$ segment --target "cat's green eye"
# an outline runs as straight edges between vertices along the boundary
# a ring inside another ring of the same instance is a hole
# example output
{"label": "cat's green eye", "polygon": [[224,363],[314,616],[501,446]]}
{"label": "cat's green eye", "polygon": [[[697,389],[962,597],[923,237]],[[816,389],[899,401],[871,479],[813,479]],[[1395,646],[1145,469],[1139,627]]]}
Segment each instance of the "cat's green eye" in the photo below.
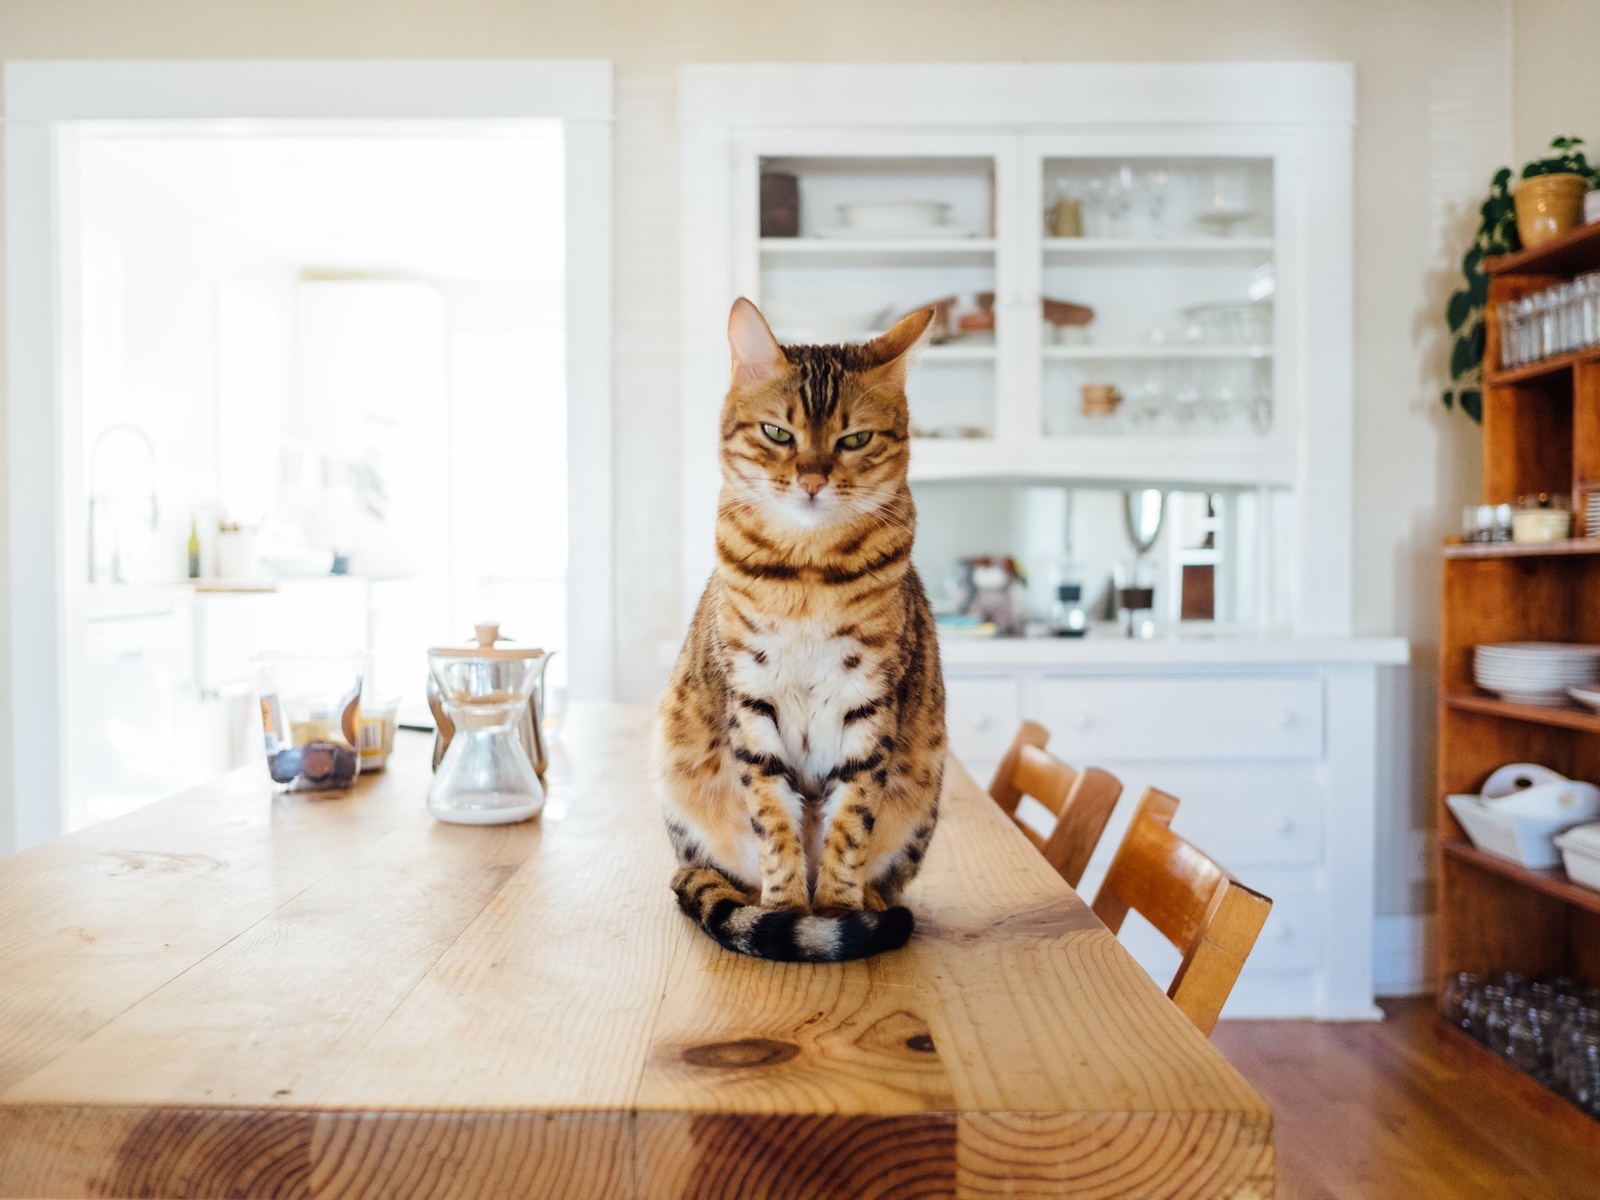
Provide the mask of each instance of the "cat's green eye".
{"label": "cat's green eye", "polygon": [[794,434],[773,424],[762,423],[761,428],[768,438],[781,445],[792,443]]}
{"label": "cat's green eye", "polygon": [[846,436],[840,439],[837,444],[840,449],[849,450],[856,450],[861,448],[869,442],[873,435],[871,431],[861,431]]}

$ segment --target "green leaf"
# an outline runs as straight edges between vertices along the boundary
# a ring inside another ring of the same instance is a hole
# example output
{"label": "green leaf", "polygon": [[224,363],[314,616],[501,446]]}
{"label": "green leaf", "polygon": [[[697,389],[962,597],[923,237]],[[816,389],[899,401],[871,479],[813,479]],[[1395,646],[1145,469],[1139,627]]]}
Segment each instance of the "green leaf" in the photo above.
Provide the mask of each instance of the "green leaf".
{"label": "green leaf", "polygon": [[1460,408],[1475,422],[1481,424],[1482,420],[1482,399],[1481,392],[1477,389],[1465,389],[1460,394]]}
{"label": "green leaf", "polygon": [[1466,335],[1456,337],[1453,343],[1450,364],[1452,379],[1459,379],[1472,370],[1482,360],[1481,350],[1475,352],[1471,337]]}
{"label": "green leaf", "polygon": [[1450,389],[1444,389],[1441,394],[1441,399],[1443,406],[1447,409],[1452,409],[1454,406],[1454,392]]}
{"label": "green leaf", "polygon": [[1459,330],[1469,317],[1473,308],[1472,299],[1467,291],[1457,291],[1451,295],[1447,305],[1446,316],[1449,329],[1453,333]]}
{"label": "green leaf", "polygon": [[1484,254],[1478,245],[1474,245],[1464,256],[1462,265],[1464,273],[1470,277],[1482,271]]}

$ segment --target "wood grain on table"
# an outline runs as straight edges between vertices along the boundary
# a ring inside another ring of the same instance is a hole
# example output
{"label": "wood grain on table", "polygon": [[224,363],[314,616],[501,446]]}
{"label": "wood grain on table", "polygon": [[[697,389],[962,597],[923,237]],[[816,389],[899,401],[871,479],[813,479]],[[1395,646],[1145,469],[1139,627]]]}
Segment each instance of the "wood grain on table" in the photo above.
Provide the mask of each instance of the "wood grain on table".
{"label": "wood grain on table", "polygon": [[508,827],[445,826],[426,814],[427,738],[402,734],[390,769],[338,800],[272,795],[263,775],[246,772],[0,862],[0,1197],[489,1197],[1266,1197],[1274,1187],[1272,1118],[1260,1099],[1173,1006],[957,763],[948,772],[941,827],[909,900],[919,927],[907,950],[847,965],[771,964],[721,950],[677,912],[668,885],[673,861],[647,775],[648,711],[618,706],[578,707],[555,747],[549,807],[539,821]]}

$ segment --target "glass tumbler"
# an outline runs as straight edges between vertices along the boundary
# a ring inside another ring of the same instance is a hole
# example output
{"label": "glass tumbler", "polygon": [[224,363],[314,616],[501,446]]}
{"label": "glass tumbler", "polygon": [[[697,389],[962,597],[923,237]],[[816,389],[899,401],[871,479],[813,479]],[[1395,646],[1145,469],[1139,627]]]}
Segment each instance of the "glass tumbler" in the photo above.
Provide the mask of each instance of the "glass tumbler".
{"label": "glass tumbler", "polygon": [[266,755],[272,780],[280,790],[329,792],[347,789],[354,784],[360,769],[359,749],[360,697],[367,668],[365,654],[302,655],[271,653],[252,658],[260,706]]}
{"label": "glass tumbler", "polygon": [[542,672],[544,653],[537,650],[444,648],[429,652],[429,665],[445,711],[456,727],[448,749],[437,767],[426,799],[431,813],[444,822],[475,825],[512,823],[530,819],[542,810],[546,794],[517,731]]}
{"label": "glass tumbler", "polygon": [[1448,1022],[1457,1028],[1470,1033],[1471,1029],[1470,1009],[1475,993],[1480,992],[1484,984],[1482,977],[1470,972],[1458,972],[1449,976],[1445,982],[1442,1005],[1443,1015]]}

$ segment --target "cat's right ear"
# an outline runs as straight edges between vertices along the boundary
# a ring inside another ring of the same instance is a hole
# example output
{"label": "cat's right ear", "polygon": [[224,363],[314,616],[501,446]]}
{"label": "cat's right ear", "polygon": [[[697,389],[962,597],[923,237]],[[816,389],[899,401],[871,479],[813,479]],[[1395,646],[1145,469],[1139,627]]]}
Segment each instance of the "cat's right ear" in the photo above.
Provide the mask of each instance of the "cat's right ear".
{"label": "cat's right ear", "polygon": [[736,385],[749,386],[758,385],[776,377],[789,367],[788,360],[759,310],[747,298],[741,297],[734,302],[729,316],[728,333],[733,365],[733,381]]}

